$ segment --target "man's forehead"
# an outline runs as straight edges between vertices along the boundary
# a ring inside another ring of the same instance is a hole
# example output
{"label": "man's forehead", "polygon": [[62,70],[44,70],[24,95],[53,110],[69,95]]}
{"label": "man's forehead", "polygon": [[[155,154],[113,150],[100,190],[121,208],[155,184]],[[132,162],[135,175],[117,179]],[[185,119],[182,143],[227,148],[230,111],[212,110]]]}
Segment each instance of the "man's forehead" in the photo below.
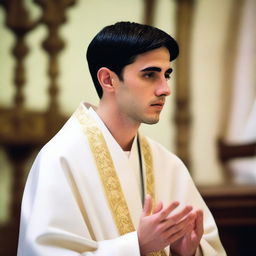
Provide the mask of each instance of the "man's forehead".
{"label": "man's forehead", "polygon": [[137,55],[133,62],[125,66],[123,70],[124,72],[127,70],[138,72],[139,72],[144,69],[151,69],[151,71],[159,71],[164,70],[165,73],[167,71],[166,70],[170,69],[171,65],[170,59],[170,55],[168,49],[164,47],[162,47]]}
{"label": "man's forehead", "polygon": [[158,62],[164,62],[169,63],[170,61],[170,54],[167,48],[163,47],[162,47],[140,54],[136,57],[134,62],[140,62],[138,61],[149,62],[153,62],[151,63]]}
{"label": "man's forehead", "polygon": [[159,54],[168,56],[169,62],[170,60],[170,53],[168,49],[166,47],[162,46],[162,47],[157,48],[141,53],[136,56],[136,60],[138,58],[144,58],[148,56],[152,56],[152,57],[156,55],[157,56],[159,56]]}

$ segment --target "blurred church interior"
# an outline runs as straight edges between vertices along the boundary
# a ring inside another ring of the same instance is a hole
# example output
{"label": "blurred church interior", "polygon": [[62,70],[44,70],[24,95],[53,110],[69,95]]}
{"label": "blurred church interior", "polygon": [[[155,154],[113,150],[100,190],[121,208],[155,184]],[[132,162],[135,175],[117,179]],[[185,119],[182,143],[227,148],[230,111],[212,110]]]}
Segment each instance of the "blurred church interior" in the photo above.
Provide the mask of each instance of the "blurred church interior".
{"label": "blurred church interior", "polygon": [[134,21],[157,26],[174,36],[180,44],[180,55],[174,64],[174,76],[170,82],[172,93],[159,123],[154,127],[142,126],[143,132],[157,140],[180,157],[188,167],[202,195],[213,214],[218,225],[221,239],[228,255],[235,256],[248,256],[256,255],[256,247],[254,239],[256,231],[256,68],[256,0],[133,0],[125,1],[111,0],[107,1],[99,0],[84,1],[80,0],[0,0],[0,197],[0,256],[16,256],[21,200],[25,181],[34,158],[40,149],[60,128],[76,108],[81,101],[88,101],[96,105],[98,100],[90,79],[85,57],[86,48],[93,36],[104,26],[122,20]]}

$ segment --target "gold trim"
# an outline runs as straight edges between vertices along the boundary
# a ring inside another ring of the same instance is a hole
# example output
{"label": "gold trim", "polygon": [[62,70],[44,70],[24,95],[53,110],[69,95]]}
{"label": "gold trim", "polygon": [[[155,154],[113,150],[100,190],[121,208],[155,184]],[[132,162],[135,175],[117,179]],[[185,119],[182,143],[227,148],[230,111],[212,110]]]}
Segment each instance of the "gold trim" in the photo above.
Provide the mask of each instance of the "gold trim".
{"label": "gold trim", "polygon": [[120,182],[115,170],[111,155],[109,151],[103,136],[100,130],[97,125],[91,117],[84,110],[82,106],[80,106],[75,113],[75,115],[78,119],[89,142],[89,145],[95,161],[105,192],[115,223],[120,235],[122,235],[135,230],[132,221],[126,201],[121,187]]}
{"label": "gold trim", "polygon": [[146,181],[146,193],[150,195],[153,200],[153,204],[154,203],[156,199],[155,196],[155,186],[153,170],[153,162],[151,150],[147,141],[145,137],[144,136],[140,136],[141,143],[141,147],[144,161]]}
{"label": "gold trim", "polygon": [[164,250],[160,250],[162,251],[154,252],[147,254],[147,256],[167,256]]}
{"label": "gold trim", "polygon": [[[94,158],[105,193],[110,208],[114,219],[115,223],[120,235],[135,231],[135,229],[130,215],[128,206],[117,174],[114,166],[112,158],[104,138],[100,130],[95,122],[88,114],[85,110],[81,104],[74,114],[80,123],[85,134],[88,140],[90,148]],[[150,148],[148,143],[145,137],[141,137],[142,152],[145,166],[146,185],[146,189],[147,193],[151,195],[152,199],[155,200],[153,165],[152,156]],[[164,250],[160,251],[151,253],[147,256],[167,256]]]}

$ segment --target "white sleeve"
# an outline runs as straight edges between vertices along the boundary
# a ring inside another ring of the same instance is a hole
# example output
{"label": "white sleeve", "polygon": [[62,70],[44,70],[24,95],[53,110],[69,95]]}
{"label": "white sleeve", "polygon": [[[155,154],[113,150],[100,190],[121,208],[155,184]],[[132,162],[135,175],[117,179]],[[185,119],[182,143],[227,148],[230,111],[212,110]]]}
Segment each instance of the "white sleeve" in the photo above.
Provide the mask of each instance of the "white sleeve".
{"label": "white sleeve", "polygon": [[137,232],[132,232],[125,235],[119,237],[115,239],[102,241],[103,242],[98,242],[98,247],[96,251],[88,253],[84,253],[81,255],[85,256],[89,255],[102,256],[112,256],[110,255],[117,256],[123,256],[140,255],[139,247],[138,243]]}
{"label": "white sleeve", "polygon": [[139,246],[138,245],[137,232],[135,231],[121,236],[114,239],[108,240],[98,241],[98,242],[84,238],[76,236],[72,234],[66,234],[62,231],[54,234],[43,234],[39,237],[37,239],[28,241],[19,246],[18,252],[17,256],[72,256],[128,256],[132,255],[136,256],[140,256]]}

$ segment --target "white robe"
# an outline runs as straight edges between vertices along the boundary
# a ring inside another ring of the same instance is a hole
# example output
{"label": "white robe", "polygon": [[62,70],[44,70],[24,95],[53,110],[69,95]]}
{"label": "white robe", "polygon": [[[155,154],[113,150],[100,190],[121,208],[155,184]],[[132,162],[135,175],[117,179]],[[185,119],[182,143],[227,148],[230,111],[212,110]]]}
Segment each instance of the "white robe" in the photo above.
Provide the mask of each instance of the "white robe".
{"label": "white robe", "polygon": [[[120,236],[114,221],[112,213],[109,207],[101,181],[87,139],[77,118],[72,116],[54,138],[44,146],[38,155],[33,165],[28,178],[23,196],[18,251],[18,256],[62,256],[81,255],[86,256],[90,255],[101,256],[140,256],[137,232],[135,231]],[[201,208],[204,212],[204,233],[197,251],[197,255],[218,256],[226,255],[224,250],[219,240],[217,228],[212,216],[197,190],[186,168],[178,158],[153,140],[147,138],[152,152],[156,199],[163,202],[165,206],[175,200],[180,201],[182,205],[189,204],[196,208]],[[111,155],[129,210],[134,227],[137,228],[142,210],[140,177],[138,171],[136,142],[132,147],[129,159],[101,120],[93,110],[86,110],[97,124],[103,135]],[[170,254],[168,248],[166,248],[166,255]]]}

